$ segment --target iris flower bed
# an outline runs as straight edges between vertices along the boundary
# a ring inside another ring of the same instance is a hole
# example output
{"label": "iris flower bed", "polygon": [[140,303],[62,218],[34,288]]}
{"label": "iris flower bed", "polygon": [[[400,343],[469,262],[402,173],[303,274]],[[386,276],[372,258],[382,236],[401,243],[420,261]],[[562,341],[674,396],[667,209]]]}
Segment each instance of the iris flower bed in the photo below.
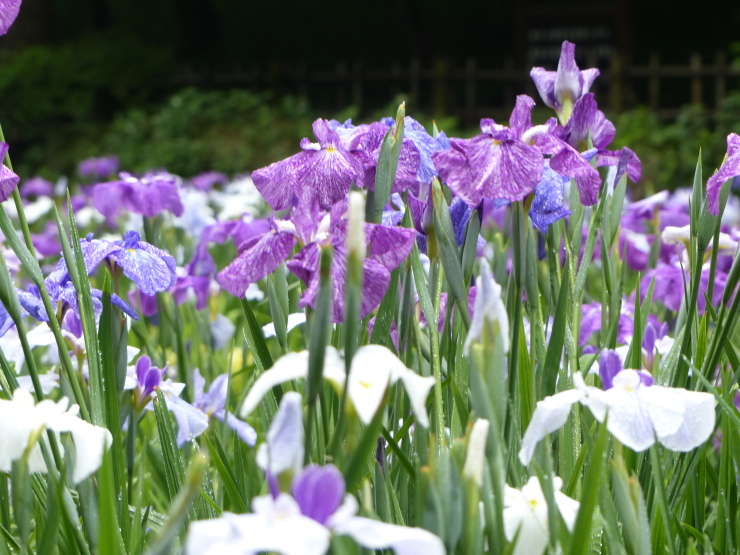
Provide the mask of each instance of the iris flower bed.
{"label": "iris flower bed", "polygon": [[[557,71],[531,70],[541,101],[555,112],[547,122],[532,123],[533,98],[519,95],[508,125],[484,118],[479,136],[462,140],[422,126],[399,108],[396,117],[366,124],[318,119],[296,155],[235,179],[213,171],[186,179],[155,169],[141,176],[120,171],[115,156],[82,161],[78,180],[23,179],[13,172],[7,144],[1,142],[0,359],[0,553],[363,553],[633,553],[732,552],[738,547],[740,418],[737,407],[740,338],[735,327],[740,302],[740,202],[729,189],[740,170],[740,136],[728,136],[726,158],[705,182],[699,160],[693,184],[638,200],[629,191],[642,172],[639,156],[627,148],[609,149],[616,131],[589,90],[599,70],[577,68],[573,44],[565,42]],[[0,31],[7,31],[21,2],[0,2]]]}

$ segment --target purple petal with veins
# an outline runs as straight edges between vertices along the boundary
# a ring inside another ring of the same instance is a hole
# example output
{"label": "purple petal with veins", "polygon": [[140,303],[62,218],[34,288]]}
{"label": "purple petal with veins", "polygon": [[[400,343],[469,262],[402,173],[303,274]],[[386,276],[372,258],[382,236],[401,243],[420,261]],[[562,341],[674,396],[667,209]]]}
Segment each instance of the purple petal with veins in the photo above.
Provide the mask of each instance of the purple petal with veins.
{"label": "purple petal with veins", "polygon": [[240,253],[234,261],[217,275],[216,281],[229,292],[238,297],[242,297],[251,283],[261,280],[277,268],[291,253],[295,244],[295,237],[290,233],[269,231],[261,236],[250,239],[244,246]]}

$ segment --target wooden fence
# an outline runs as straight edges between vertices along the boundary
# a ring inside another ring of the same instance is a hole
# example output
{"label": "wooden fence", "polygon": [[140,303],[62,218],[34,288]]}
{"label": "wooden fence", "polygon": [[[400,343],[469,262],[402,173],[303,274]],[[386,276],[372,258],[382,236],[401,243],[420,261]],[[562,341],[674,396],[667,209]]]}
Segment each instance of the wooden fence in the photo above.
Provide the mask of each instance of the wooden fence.
{"label": "wooden fence", "polygon": [[[308,98],[312,106],[333,113],[354,105],[363,116],[386,105],[403,95],[412,112],[459,117],[467,127],[473,127],[481,117],[505,118],[512,108],[516,94],[527,93],[540,102],[528,71],[515,67],[509,62],[504,68],[481,68],[473,57],[462,66],[456,66],[447,59],[438,59],[426,67],[414,60],[406,64],[394,63],[387,69],[366,68],[358,61],[351,64],[341,61],[332,70],[315,70],[307,66],[275,63],[263,66],[256,65],[248,69],[238,67],[229,72],[187,71],[175,78],[176,86],[193,85],[208,87],[242,87],[257,91],[270,90],[278,94],[291,94]],[[723,51],[718,52],[713,60],[707,62],[698,54],[692,54],[687,64],[663,64],[658,53],[651,54],[647,65],[628,65],[615,55],[605,67],[601,63],[601,74],[594,86],[600,106],[615,112],[644,104],[664,118],[674,118],[685,103],[700,106],[710,112],[716,110],[727,93],[740,85],[740,66],[729,64]],[[584,67],[596,67],[595,62]]]}

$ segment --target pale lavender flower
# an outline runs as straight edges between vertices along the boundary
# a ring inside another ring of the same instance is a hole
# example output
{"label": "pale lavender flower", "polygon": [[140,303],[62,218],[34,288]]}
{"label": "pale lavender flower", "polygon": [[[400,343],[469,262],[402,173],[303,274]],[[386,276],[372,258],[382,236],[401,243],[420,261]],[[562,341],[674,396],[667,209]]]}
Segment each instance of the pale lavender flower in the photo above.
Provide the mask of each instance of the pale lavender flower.
{"label": "pale lavender flower", "polygon": [[33,178],[26,180],[19,189],[21,196],[25,199],[29,197],[44,196],[52,196],[53,192],[53,185],[50,181],[38,176]]}
{"label": "pale lavender flower", "polygon": [[115,174],[119,168],[119,158],[113,155],[108,156],[89,158],[80,162],[78,166],[78,173],[83,177],[88,177],[96,179],[105,179]]}
{"label": "pale lavender flower", "polygon": [[222,374],[215,378],[209,388],[208,392],[205,392],[205,380],[196,368],[193,372],[194,399],[193,406],[207,415],[215,417],[235,431],[241,440],[252,447],[256,442],[257,436],[256,432],[250,425],[234,416],[226,406],[228,391],[229,374]]}
{"label": "pale lavender flower", "polygon": [[140,178],[124,172],[119,174],[120,180],[95,185],[93,189],[93,204],[100,213],[107,217],[113,217],[123,208],[146,217],[152,217],[167,209],[176,216],[181,216],[184,210],[179,194],[178,186],[179,180],[177,176],[164,172],[148,172]]}
{"label": "pale lavender flower", "polygon": [[211,171],[201,173],[191,178],[190,181],[195,188],[202,191],[209,191],[216,185],[226,185],[229,181],[228,177],[224,174],[220,172]]}

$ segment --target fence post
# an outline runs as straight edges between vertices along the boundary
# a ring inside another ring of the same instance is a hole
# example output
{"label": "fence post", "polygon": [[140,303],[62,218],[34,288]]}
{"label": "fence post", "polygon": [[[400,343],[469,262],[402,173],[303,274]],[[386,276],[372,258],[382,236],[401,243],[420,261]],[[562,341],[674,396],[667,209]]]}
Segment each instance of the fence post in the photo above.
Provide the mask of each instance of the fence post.
{"label": "fence post", "polygon": [[648,89],[649,100],[648,104],[652,112],[657,113],[660,108],[660,81],[661,77],[660,72],[660,56],[658,52],[651,52],[649,59],[649,78]]}
{"label": "fence post", "polygon": [[699,53],[693,53],[690,58],[689,66],[690,64],[691,84],[691,103],[694,105],[702,105],[702,94],[701,57]]}
{"label": "fence post", "polygon": [[466,62],[465,73],[466,86],[465,84],[465,124],[467,128],[471,128],[475,126],[476,112],[476,85],[477,81],[476,62],[475,58],[470,57]]}
{"label": "fence post", "polygon": [[719,111],[726,93],[726,59],[724,51],[717,51],[715,59],[715,102],[714,109]]}

